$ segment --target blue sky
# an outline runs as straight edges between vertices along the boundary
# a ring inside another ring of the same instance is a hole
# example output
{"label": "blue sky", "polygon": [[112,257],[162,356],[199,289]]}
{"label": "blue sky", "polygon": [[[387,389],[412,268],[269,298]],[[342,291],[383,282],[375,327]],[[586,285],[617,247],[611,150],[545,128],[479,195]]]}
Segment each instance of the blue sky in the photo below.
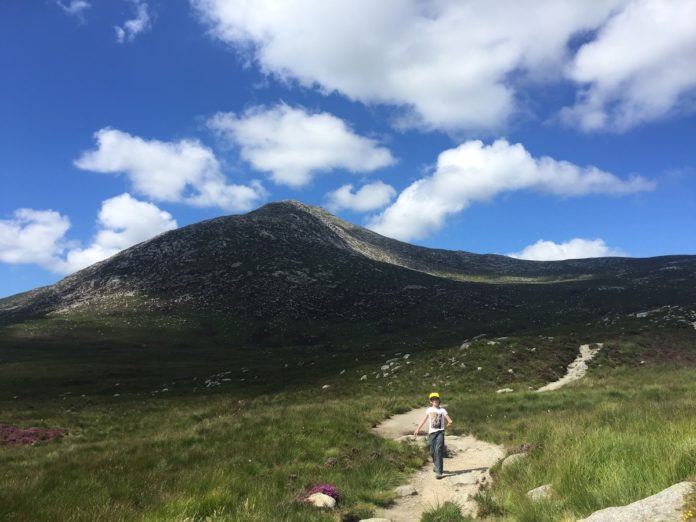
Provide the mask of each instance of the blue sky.
{"label": "blue sky", "polygon": [[0,297],[42,286],[161,232],[219,215],[244,213],[271,201],[291,198],[326,207],[346,219],[392,237],[427,246],[538,259],[624,255],[639,257],[696,253],[696,115],[696,2],[689,0],[610,0],[594,2],[537,1],[533,2],[318,1],[256,2],[217,0],[15,1],[0,3]]}

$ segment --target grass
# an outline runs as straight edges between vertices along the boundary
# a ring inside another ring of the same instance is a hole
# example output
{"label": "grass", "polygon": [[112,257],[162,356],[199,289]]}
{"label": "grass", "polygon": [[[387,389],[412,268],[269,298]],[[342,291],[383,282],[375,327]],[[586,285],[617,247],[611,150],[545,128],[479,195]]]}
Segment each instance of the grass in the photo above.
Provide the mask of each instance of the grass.
{"label": "grass", "polygon": [[436,508],[428,511],[423,514],[420,520],[422,522],[469,522],[474,520],[470,517],[461,515],[459,506],[451,502],[446,502]]}
{"label": "grass", "polygon": [[[373,333],[357,330],[345,344],[327,344],[322,340],[252,349],[237,340],[226,343],[225,325],[208,322],[207,329],[186,330],[171,325],[152,330],[115,321],[98,327],[72,322],[70,331],[56,318],[49,338],[36,322],[14,328],[0,340],[0,423],[66,427],[70,434],[60,442],[34,446],[0,448],[0,519],[15,521],[53,520],[300,521],[361,520],[393,500],[393,489],[428,458],[422,451],[373,436],[369,428],[387,416],[422,405],[431,388],[441,392],[459,433],[470,433],[511,447],[530,442],[534,448],[528,459],[496,473],[496,485],[479,496],[479,508],[493,520],[569,520],[610,504],[625,504],[696,475],[696,381],[693,377],[696,340],[693,330],[675,326],[658,328],[633,319],[606,328],[590,324],[581,335],[567,329],[476,341],[437,349],[400,343],[369,344]],[[537,394],[528,390],[560,377],[582,343],[606,342],[586,380],[553,393]],[[337,512],[320,511],[301,502],[303,493],[316,483],[334,483],[343,494]],[[549,501],[532,505],[525,491],[549,482],[559,494]],[[442,506],[423,520],[450,520],[451,506]],[[205,387],[204,381],[214,374],[220,385]],[[515,389],[512,394],[494,394],[501,386]]]}
{"label": "grass", "polygon": [[68,426],[70,434],[62,443],[1,449],[0,466],[4,469],[0,497],[0,520],[204,520],[207,516],[219,520],[332,520],[331,516],[301,503],[302,494],[316,483],[335,483],[344,499],[340,508],[347,513],[361,503],[376,506],[391,500],[391,491],[409,470],[421,466],[424,460],[419,451],[369,435],[369,426],[395,406],[375,397],[366,404],[361,400],[321,400],[301,393],[235,399],[225,396],[181,397],[116,404],[109,400],[77,411],[73,408],[57,408],[55,403],[32,404],[27,410],[13,412],[13,422]]}
{"label": "grass", "polygon": [[[693,415],[696,405],[696,384],[693,368],[661,367],[607,371],[602,375],[590,377],[582,383],[552,394],[522,394],[479,403],[477,412],[467,412],[481,435],[514,445],[521,442],[531,443],[534,448],[528,458],[497,471],[495,486],[481,499],[488,513],[505,520],[538,521],[575,520],[607,506],[627,504],[658,492],[682,480],[696,478],[696,419]],[[526,497],[527,491],[546,483],[552,484],[556,495],[542,502],[533,502]],[[482,417],[496,420],[476,421]],[[503,426],[500,422],[501,416],[507,421]]]}

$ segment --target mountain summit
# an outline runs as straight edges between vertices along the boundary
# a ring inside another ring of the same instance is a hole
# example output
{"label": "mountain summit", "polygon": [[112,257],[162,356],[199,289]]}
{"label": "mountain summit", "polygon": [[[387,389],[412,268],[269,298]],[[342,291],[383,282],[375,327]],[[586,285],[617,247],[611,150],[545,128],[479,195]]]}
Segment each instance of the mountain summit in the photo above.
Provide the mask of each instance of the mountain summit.
{"label": "mountain summit", "polygon": [[575,313],[580,317],[600,315],[609,308],[602,301],[628,309],[696,301],[693,285],[683,285],[696,275],[696,256],[673,256],[647,259],[605,258],[551,262],[524,261],[501,256],[431,249],[396,241],[340,219],[321,208],[294,201],[282,201],[266,205],[248,214],[216,218],[167,232],[69,276],[54,285],[0,300],[0,321],[7,323],[53,313],[65,313],[85,307],[106,313],[118,313],[122,306],[142,306],[148,309],[207,312],[243,319],[412,321],[484,323],[489,320],[506,321],[521,307],[549,317],[562,313]]}

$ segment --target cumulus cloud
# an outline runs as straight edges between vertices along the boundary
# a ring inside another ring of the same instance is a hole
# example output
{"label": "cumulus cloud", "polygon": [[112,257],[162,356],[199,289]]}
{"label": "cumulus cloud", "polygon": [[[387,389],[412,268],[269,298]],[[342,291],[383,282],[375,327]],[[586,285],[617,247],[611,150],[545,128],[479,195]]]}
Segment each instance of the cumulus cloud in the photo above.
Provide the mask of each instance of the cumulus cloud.
{"label": "cumulus cloud", "polygon": [[400,106],[405,112],[401,124],[449,130],[486,130],[500,127],[516,109],[515,88],[511,75],[560,79],[569,39],[577,33],[597,28],[623,0],[580,2],[573,0],[543,0],[535,2],[532,14],[528,3],[515,0],[469,0],[456,2],[409,0],[347,0],[327,2],[320,0],[288,0],[280,3],[270,0],[190,0],[216,38],[233,45],[247,60],[257,63],[264,72],[285,80],[294,80],[306,87],[317,87],[326,93],[337,91],[352,99],[367,103],[382,103]]}
{"label": "cumulus cloud", "polygon": [[97,148],[82,154],[74,163],[78,168],[101,173],[126,173],[136,192],[157,201],[180,202],[199,207],[210,207],[215,206],[227,211],[248,211],[267,195],[259,182],[254,181],[248,185],[228,184],[213,151],[194,140],[183,140],[176,142],[164,142],[156,140],[146,140],[115,129],[104,128],[95,133]]}
{"label": "cumulus cloud", "polygon": [[297,188],[308,184],[317,173],[338,169],[345,169],[352,172],[369,172],[393,164],[395,160],[388,149],[379,146],[375,140],[357,135],[344,121],[328,113],[310,113],[300,108],[293,108],[283,104],[272,108],[255,107],[238,116],[233,113],[218,113],[208,121],[209,127],[239,147],[241,157],[252,165],[254,169],[269,173],[272,180],[277,183]]}
{"label": "cumulus cloud", "polygon": [[71,225],[69,219],[55,211],[49,210],[36,210],[24,208],[15,211],[11,219],[0,220],[0,261],[5,263],[18,264],[36,264],[46,268],[53,268],[58,255],[65,249],[64,235]]}
{"label": "cumulus cloud", "polygon": [[[692,103],[696,82],[696,3],[691,0],[636,0],[614,15],[594,39],[581,47],[568,68],[567,77],[584,86],[575,105],[564,110],[562,115],[566,122],[577,125],[587,131],[608,129],[622,131],[641,123],[663,117],[686,103]],[[694,107],[684,107],[690,111]]]}
{"label": "cumulus cloud", "polygon": [[20,209],[15,211],[13,219],[0,220],[0,262],[15,264],[34,264],[58,273],[71,273],[109,257],[128,247],[151,238],[160,233],[176,228],[177,224],[171,215],[150,203],[139,201],[126,193],[103,201],[97,218],[98,231],[88,246],[81,248],[65,237],[70,225],[69,219],[55,211],[47,210]]}
{"label": "cumulus cloud", "polygon": [[463,210],[473,202],[490,200],[499,193],[523,190],[533,190],[560,196],[580,196],[590,194],[622,195],[653,189],[655,183],[636,175],[626,180],[592,166],[584,167],[547,157],[534,158],[521,144],[511,144],[502,139],[486,146],[480,141],[469,141],[453,149],[446,150],[439,155],[436,167],[433,173],[413,183],[401,192],[395,202],[381,213],[370,220],[369,227],[382,234],[404,240],[423,238],[441,228],[447,217]]}
{"label": "cumulus cloud", "polygon": [[56,0],[56,4],[67,14],[75,17],[82,22],[84,22],[84,16],[87,10],[92,7],[89,1],[83,0],[71,0],[70,2],[66,3],[59,0]]}
{"label": "cumulus cloud", "polygon": [[64,258],[56,261],[54,269],[64,273],[71,273],[107,258],[129,247],[177,227],[177,224],[171,214],[150,203],[137,200],[127,193],[103,201],[97,220],[99,230],[93,239],[90,245],[84,248],[74,248],[68,251]]}
{"label": "cumulus cloud", "polygon": [[552,241],[540,240],[518,252],[506,254],[509,256],[520,259],[544,261],[550,261],[570,259],[579,259],[599,257],[623,257],[627,254],[619,249],[609,247],[602,239],[597,239],[591,240],[579,238],[575,238],[563,243],[556,243]]}
{"label": "cumulus cloud", "polygon": [[336,212],[343,209],[347,209],[359,212],[366,212],[375,210],[383,207],[389,203],[396,194],[396,190],[391,186],[381,181],[377,181],[372,183],[364,185],[356,193],[352,184],[346,184],[334,191],[330,192],[326,195],[327,201],[327,206],[331,211]]}
{"label": "cumulus cloud", "polygon": [[125,21],[122,26],[114,26],[117,43],[132,42],[136,36],[151,29],[152,23],[148,4],[142,0],[131,0],[135,11],[134,18]]}
{"label": "cumulus cloud", "polygon": [[[457,2],[410,0],[285,0],[189,0],[216,38],[233,46],[245,62],[257,64],[264,73],[327,93],[338,92],[361,103],[397,105],[403,112],[400,125],[451,131],[489,131],[501,128],[520,107],[520,91],[533,98],[538,86],[570,80],[578,92],[578,104],[564,111],[563,118],[588,130],[613,128],[621,130],[672,112],[694,87],[694,40],[696,36],[696,4],[691,0],[538,0],[531,4],[514,0],[462,0]],[[580,38],[590,38],[578,51],[574,43]]]}

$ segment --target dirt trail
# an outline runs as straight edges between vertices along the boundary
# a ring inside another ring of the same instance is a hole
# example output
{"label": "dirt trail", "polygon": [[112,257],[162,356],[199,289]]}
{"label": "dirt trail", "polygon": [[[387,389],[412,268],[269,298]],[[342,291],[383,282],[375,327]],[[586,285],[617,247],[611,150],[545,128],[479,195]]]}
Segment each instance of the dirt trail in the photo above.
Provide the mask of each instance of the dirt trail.
{"label": "dirt trail", "polygon": [[[456,436],[446,435],[445,442],[452,457],[444,459],[444,479],[436,480],[431,462],[414,474],[408,484],[414,487],[418,494],[401,498],[391,507],[381,511],[378,516],[388,519],[392,522],[411,522],[420,520],[422,513],[447,501],[457,502],[462,508],[462,513],[475,516],[476,506],[473,497],[483,483],[487,483],[491,480],[488,469],[504,456],[504,447],[478,440],[471,436]],[[412,439],[412,435],[425,413],[425,407],[389,418],[373,430],[382,437],[399,440]],[[421,443],[427,442],[427,435],[422,435],[418,438]]]}
{"label": "dirt trail", "polygon": [[578,355],[575,360],[568,365],[566,374],[560,379],[550,383],[536,390],[540,392],[555,390],[569,383],[577,380],[583,377],[587,371],[587,362],[593,358],[599,351],[602,347],[604,343],[595,343],[596,348],[590,348],[590,343],[580,346]]}

